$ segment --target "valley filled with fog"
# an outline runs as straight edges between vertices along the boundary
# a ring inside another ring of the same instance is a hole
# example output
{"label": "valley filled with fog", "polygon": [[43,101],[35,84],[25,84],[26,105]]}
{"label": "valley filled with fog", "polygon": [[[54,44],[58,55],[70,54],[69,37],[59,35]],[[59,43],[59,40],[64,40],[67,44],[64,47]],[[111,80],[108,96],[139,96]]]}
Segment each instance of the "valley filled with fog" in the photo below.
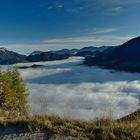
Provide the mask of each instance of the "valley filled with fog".
{"label": "valley filled with fog", "polygon": [[58,115],[63,117],[67,117],[77,119],[92,120],[98,117],[107,116],[115,118],[118,118],[128,114],[136,110],[137,108],[138,101],[140,90],[140,74],[136,73],[130,73],[111,70],[102,69],[94,66],[93,67],[89,67],[82,65],[83,57],[72,57],[65,60],[33,63],[29,63],[17,64],[19,66],[30,66],[34,64],[43,65],[42,67],[30,68],[24,69],[20,69],[20,72],[26,84],[26,86],[29,92],[28,101],[30,108],[30,114],[41,114]]}

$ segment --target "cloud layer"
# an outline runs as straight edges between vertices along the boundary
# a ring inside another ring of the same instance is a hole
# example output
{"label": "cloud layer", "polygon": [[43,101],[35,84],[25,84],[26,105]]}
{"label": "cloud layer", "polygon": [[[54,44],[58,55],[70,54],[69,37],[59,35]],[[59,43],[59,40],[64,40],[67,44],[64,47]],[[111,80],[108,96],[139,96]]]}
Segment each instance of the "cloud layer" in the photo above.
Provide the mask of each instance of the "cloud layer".
{"label": "cloud layer", "polygon": [[[140,95],[140,74],[135,73],[135,74],[128,73],[124,72],[118,72],[110,70],[101,69],[97,67],[88,67],[81,65],[82,58],[71,58],[67,60],[48,62],[42,63],[44,62],[38,63],[46,66],[42,68],[20,70],[29,90],[30,94],[28,99],[30,107],[31,114],[39,114],[37,113],[46,114],[53,114],[77,119],[92,120],[98,117],[105,116],[109,116],[114,118],[118,118],[127,114],[133,111],[137,108],[138,98]],[[32,65],[30,62],[27,66],[28,65]],[[26,65],[24,64],[18,64],[21,65]]]}

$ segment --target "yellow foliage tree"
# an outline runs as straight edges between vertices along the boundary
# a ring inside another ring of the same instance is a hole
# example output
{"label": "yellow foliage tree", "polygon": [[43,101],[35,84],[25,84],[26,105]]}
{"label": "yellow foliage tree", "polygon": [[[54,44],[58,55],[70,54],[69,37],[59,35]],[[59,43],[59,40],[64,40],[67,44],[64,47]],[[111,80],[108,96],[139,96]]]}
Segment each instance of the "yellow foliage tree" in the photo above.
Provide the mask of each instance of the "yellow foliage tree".
{"label": "yellow foliage tree", "polygon": [[15,116],[15,115],[19,117],[28,116],[28,110],[26,96],[26,90],[25,85],[17,69],[11,68],[6,71],[0,71],[0,108],[5,111],[8,111],[10,116]]}

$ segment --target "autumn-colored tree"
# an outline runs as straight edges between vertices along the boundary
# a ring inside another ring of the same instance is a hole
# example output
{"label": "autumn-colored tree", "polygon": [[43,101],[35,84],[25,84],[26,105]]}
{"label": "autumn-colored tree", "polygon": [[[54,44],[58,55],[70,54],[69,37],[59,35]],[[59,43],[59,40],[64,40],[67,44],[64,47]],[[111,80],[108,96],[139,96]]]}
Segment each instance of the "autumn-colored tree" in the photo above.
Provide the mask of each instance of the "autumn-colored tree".
{"label": "autumn-colored tree", "polygon": [[5,111],[9,112],[10,117],[11,116],[15,115],[19,117],[27,116],[28,114],[27,104],[26,95],[26,90],[25,85],[20,75],[20,74],[17,69],[11,68],[10,68],[6,71],[1,71],[0,69],[0,108]]}
{"label": "autumn-colored tree", "polygon": [[16,99],[16,101],[18,112],[20,115],[27,115],[28,110],[27,109],[27,102],[26,98],[27,94],[27,89],[26,91],[25,85],[20,75],[20,74],[17,69],[14,69],[10,71],[11,85],[11,89],[13,89],[15,93]]}

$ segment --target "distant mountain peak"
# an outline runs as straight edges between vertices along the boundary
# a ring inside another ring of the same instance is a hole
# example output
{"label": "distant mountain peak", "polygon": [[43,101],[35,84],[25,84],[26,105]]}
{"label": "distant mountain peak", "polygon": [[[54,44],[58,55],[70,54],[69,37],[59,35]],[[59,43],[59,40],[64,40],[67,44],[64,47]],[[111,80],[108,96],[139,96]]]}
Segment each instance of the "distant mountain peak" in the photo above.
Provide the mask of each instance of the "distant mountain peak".
{"label": "distant mountain peak", "polygon": [[124,46],[128,46],[126,47],[132,46],[130,47],[135,47],[139,46],[140,48],[140,36],[138,37],[136,37],[128,41],[121,45]]}
{"label": "distant mountain peak", "polygon": [[3,47],[1,49],[0,47],[0,52],[4,52],[8,50],[7,49]]}
{"label": "distant mountain peak", "polygon": [[34,55],[41,54],[43,52],[41,51],[35,51],[33,52],[29,55]]}

